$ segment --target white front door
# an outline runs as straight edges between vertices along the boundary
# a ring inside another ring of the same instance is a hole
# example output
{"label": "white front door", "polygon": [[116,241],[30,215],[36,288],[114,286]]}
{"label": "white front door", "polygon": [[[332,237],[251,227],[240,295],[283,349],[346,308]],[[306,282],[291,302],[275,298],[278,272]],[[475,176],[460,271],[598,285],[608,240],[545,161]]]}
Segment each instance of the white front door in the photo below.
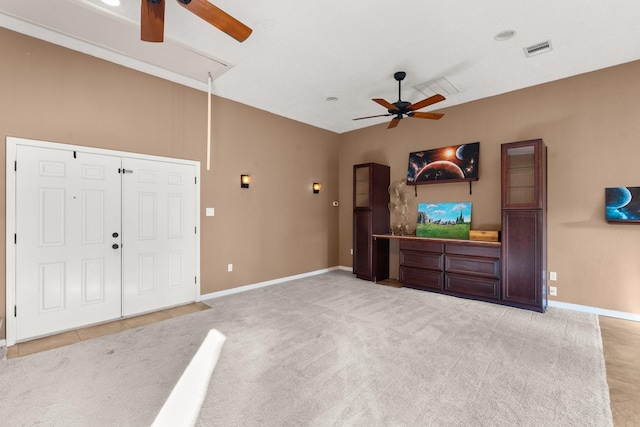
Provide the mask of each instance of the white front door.
{"label": "white front door", "polygon": [[196,234],[196,168],[192,165],[128,158],[123,158],[123,195],[123,250],[126,255],[123,261],[123,315],[127,316],[196,300],[197,291]]}
{"label": "white front door", "polygon": [[195,162],[7,137],[7,232],[7,336],[8,344],[79,327],[195,301],[199,294],[199,277],[198,190],[199,163]]}
{"label": "white front door", "polygon": [[19,145],[16,150],[17,167],[16,176],[16,283],[17,339],[21,340],[121,317],[121,263],[120,236],[121,232],[120,157]]}

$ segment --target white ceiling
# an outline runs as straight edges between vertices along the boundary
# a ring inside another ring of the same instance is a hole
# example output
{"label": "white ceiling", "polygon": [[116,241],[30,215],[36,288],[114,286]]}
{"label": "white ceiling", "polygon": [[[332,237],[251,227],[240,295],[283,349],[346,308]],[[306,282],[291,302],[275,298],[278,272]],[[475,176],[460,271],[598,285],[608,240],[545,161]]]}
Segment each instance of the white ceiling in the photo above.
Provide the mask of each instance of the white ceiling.
{"label": "white ceiling", "polygon": [[[390,102],[398,100],[398,88],[392,74],[397,71],[407,71],[402,92],[402,101],[416,102],[432,94],[418,91],[414,87],[443,76],[460,91],[421,111],[431,111],[615,65],[640,59],[640,1],[636,0],[456,0],[406,0],[393,2],[386,0],[209,0],[253,29],[252,35],[243,43],[238,42],[179,6],[175,0],[166,0],[165,44],[141,43],[139,33],[140,0],[123,0],[120,7],[110,7],[97,0],[0,0],[0,26],[46,40],[207,92],[209,72],[213,76],[212,92],[219,96],[317,127],[341,133],[388,121],[388,117],[354,121],[353,118],[387,113],[370,98],[383,98]],[[522,48],[551,40],[552,51],[527,58]],[[504,30],[516,30],[515,37],[505,41],[494,41],[494,36]],[[437,121],[423,120],[425,127],[437,126]],[[327,97],[338,97],[336,102],[327,102]]]}

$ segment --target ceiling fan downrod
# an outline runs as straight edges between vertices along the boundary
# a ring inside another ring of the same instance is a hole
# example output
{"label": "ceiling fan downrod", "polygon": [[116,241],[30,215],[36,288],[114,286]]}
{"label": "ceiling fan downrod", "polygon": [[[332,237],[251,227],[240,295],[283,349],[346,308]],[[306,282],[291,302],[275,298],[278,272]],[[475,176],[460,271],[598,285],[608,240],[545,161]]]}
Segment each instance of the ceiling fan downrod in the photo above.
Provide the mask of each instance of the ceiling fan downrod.
{"label": "ceiling fan downrod", "polygon": [[395,73],[394,74],[394,79],[398,81],[398,102],[401,102],[401,85],[402,79],[403,81],[406,76],[406,72],[400,71]]}

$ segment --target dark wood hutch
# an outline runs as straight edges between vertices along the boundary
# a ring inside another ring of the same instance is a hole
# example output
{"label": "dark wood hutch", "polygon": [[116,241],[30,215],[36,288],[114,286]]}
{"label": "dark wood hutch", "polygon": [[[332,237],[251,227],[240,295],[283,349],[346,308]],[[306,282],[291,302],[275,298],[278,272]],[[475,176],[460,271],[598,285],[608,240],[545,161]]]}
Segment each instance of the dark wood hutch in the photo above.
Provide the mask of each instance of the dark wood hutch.
{"label": "dark wood hutch", "polygon": [[[417,289],[490,302],[543,312],[547,308],[546,278],[546,148],[542,139],[503,144],[501,145],[502,242],[491,242],[388,235],[388,214],[384,228],[381,222],[374,228],[370,215],[372,203],[357,203],[357,173],[364,177],[365,172],[357,172],[360,168],[367,172],[366,184],[359,183],[361,189],[373,190],[371,166],[363,165],[354,165],[354,273],[360,278],[376,281],[388,278],[389,239],[399,240],[399,279],[403,286]],[[386,180],[384,209],[389,201]],[[360,251],[360,257],[355,256],[362,247],[371,252]]]}

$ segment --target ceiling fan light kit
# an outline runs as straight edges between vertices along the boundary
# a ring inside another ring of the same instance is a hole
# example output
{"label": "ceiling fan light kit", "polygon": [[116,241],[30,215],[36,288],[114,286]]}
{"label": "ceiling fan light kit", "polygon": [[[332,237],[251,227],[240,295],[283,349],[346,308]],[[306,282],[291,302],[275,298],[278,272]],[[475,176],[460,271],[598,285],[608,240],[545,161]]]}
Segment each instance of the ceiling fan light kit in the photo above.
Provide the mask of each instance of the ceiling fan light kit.
{"label": "ceiling fan light kit", "polygon": [[395,128],[403,117],[417,118],[437,120],[445,115],[438,113],[416,112],[420,109],[441,101],[445,100],[445,97],[439,94],[434,95],[414,104],[401,100],[401,83],[406,76],[406,72],[402,71],[394,72],[394,78],[398,83],[398,101],[392,103],[380,98],[374,98],[373,101],[386,108],[388,113],[386,114],[362,117],[353,119],[357,120],[387,116],[395,116],[388,125],[387,129]]}
{"label": "ceiling fan light kit", "polygon": [[[192,13],[237,40],[241,42],[247,39],[252,32],[252,29],[215,6],[207,0],[176,0],[179,4]],[[141,0],[141,40],[149,42],[163,42],[164,22],[165,0]]]}

